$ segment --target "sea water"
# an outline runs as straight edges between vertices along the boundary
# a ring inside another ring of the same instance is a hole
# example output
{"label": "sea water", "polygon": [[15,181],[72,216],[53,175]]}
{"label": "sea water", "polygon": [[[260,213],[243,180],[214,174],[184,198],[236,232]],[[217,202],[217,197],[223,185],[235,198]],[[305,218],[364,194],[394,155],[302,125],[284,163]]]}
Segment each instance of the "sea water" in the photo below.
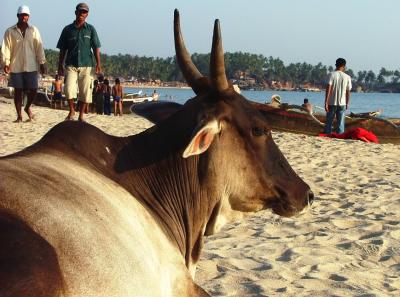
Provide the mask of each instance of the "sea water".
{"label": "sea water", "polygon": [[[381,110],[381,117],[388,118],[400,118],[400,94],[396,93],[351,93],[349,109],[347,111],[348,115],[350,112],[359,113]],[[308,98],[309,102],[316,106],[315,111],[317,112],[322,111],[317,107],[324,108],[325,92],[303,92],[281,91],[262,91],[242,90],[242,95],[250,100],[262,103],[270,102],[271,96],[277,93],[281,98],[282,103],[301,105],[303,102],[304,98]],[[190,88],[160,88],[156,91],[160,94],[159,99],[164,100],[171,101],[183,104],[189,99],[194,97],[195,93]],[[133,93],[141,90],[151,96],[153,89],[129,88],[125,88],[124,91],[128,93]]]}

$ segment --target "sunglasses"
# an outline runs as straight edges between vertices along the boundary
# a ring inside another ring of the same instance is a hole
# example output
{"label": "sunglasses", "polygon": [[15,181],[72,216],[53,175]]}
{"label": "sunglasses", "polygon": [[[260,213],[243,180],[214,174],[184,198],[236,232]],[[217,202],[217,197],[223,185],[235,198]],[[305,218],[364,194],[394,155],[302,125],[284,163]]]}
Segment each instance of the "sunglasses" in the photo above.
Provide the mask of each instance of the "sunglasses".
{"label": "sunglasses", "polygon": [[78,13],[81,14],[88,14],[88,11],[84,10],[78,10]]}

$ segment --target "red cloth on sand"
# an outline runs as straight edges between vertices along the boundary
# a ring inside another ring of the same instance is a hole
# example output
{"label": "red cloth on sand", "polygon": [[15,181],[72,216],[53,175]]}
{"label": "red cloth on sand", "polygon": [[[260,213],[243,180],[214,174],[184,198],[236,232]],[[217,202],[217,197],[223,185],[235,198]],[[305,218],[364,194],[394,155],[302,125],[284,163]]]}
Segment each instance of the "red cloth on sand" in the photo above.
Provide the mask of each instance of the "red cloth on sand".
{"label": "red cloth on sand", "polygon": [[345,132],[340,134],[336,133],[326,134],[321,133],[319,136],[324,137],[336,138],[341,139],[347,139],[360,140],[366,142],[370,142],[379,143],[377,136],[373,133],[365,129],[361,128],[353,128]]}

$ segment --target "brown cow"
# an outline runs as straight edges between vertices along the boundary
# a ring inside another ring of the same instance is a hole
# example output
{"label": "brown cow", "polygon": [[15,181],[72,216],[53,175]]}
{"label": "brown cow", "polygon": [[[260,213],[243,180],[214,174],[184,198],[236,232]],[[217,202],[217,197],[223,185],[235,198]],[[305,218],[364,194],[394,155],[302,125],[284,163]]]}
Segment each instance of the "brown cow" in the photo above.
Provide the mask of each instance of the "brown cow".
{"label": "brown cow", "polygon": [[291,216],[299,212],[312,201],[313,195],[308,185],[297,176],[275,144],[263,116],[243,97],[235,92],[226,79],[218,19],[215,24],[210,66],[210,78],[203,77],[194,66],[185,48],[181,37],[178,12],[176,10],[174,25],[177,60],[185,77],[197,95],[170,117],[144,132],[130,137],[113,137],[88,124],[76,122],[64,122],[51,129],[39,142],[20,152],[0,159],[0,296],[44,297],[57,296],[91,297],[136,296],[209,296],[192,279],[203,243],[203,235],[213,233],[221,223],[229,220],[235,211],[252,212],[268,208],[283,216]]}

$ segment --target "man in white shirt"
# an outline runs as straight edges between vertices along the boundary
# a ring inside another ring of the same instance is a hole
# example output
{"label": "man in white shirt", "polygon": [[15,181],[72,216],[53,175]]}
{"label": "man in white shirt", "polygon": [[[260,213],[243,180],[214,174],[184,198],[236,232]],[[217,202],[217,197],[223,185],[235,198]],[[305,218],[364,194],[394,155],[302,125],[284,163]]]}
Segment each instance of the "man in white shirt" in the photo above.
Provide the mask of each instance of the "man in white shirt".
{"label": "man in white shirt", "polygon": [[23,91],[27,91],[27,103],[24,109],[28,116],[29,120],[33,120],[34,116],[30,107],[36,96],[38,85],[38,69],[43,75],[45,71],[44,65],[46,61],[42,42],[40,34],[37,28],[28,24],[30,15],[30,11],[28,6],[23,5],[18,8],[17,15],[18,20],[17,24],[7,29],[4,35],[1,50],[2,62],[4,66],[4,72],[10,74],[9,85],[15,89],[14,96],[14,101],[17,113],[17,120],[14,122],[22,122],[22,107]]}
{"label": "man in white shirt", "polygon": [[329,81],[326,89],[325,102],[326,120],[324,132],[326,134],[331,134],[333,121],[336,114],[336,133],[344,133],[345,127],[345,111],[348,109],[350,97],[350,91],[352,87],[351,81],[351,77],[345,73],[344,73],[346,65],[346,60],[342,58],[338,58],[336,61],[336,70],[330,74]]}

